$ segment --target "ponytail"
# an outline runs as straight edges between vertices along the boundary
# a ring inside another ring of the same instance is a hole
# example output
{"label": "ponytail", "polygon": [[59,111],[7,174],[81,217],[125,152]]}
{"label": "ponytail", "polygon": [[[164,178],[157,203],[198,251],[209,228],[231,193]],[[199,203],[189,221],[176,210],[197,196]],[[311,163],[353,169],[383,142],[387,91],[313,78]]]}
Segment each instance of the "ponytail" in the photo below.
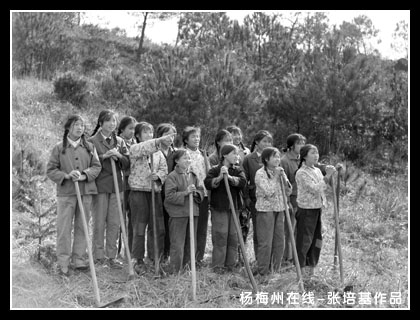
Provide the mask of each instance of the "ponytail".
{"label": "ponytail", "polygon": [[92,134],[92,136],[94,136],[100,127],[99,119],[97,123],[97,124]]}
{"label": "ponytail", "polygon": [[67,136],[69,132],[69,130],[67,129],[65,129],[63,137],[63,147],[62,154],[65,154],[65,150],[67,146]]}

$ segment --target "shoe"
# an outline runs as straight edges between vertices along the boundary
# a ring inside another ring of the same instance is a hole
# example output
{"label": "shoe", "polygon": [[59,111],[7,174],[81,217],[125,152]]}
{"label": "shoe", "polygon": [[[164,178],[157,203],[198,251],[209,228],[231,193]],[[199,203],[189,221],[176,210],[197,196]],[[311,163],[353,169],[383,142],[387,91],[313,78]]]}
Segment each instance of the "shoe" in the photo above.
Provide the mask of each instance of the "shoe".
{"label": "shoe", "polygon": [[97,265],[103,265],[105,262],[105,258],[101,258],[99,259],[95,259],[94,264]]}
{"label": "shoe", "polygon": [[138,259],[134,266],[134,271],[139,275],[146,273],[146,266],[143,260],[142,259]]}
{"label": "shoe", "polygon": [[109,266],[114,269],[122,269],[123,267],[123,263],[117,260],[117,259],[112,258],[108,260]]}
{"label": "shoe", "polygon": [[73,265],[75,270],[84,271],[84,270],[88,270],[89,268],[89,264],[88,264],[83,261],[79,261],[79,263],[74,263],[74,265]]}
{"label": "shoe", "polygon": [[68,267],[59,267],[58,272],[58,274],[62,276],[69,277],[70,275],[70,271]]}
{"label": "shoe", "polygon": [[221,275],[225,273],[225,268],[223,267],[214,267],[213,270],[214,273]]}

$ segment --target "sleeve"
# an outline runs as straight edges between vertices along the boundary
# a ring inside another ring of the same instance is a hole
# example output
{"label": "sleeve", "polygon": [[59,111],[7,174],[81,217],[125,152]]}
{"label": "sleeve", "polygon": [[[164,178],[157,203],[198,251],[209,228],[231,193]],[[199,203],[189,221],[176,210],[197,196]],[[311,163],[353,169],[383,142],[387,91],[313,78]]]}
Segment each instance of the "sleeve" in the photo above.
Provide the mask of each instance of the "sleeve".
{"label": "sleeve", "polygon": [[235,170],[235,176],[233,176],[234,181],[233,182],[229,182],[230,185],[243,189],[246,184],[246,178],[245,174],[242,169],[238,168],[236,169]]}
{"label": "sleeve", "polygon": [[130,157],[134,160],[136,160],[141,157],[147,156],[151,154],[156,152],[158,150],[157,143],[156,144],[157,139],[153,139],[146,141],[135,144],[133,144],[130,148]]}
{"label": "sleeve", "polygon": [[163,186],[168,175],[168,168],[167,163],[162,153],[159,153],[159,160],[157,164],[156,174],[159,176],[160,182]]}
{"label": "sleeve", "polygon": [[245,180],[246,178],[245,184],[242,191],[243,191],[243,197],[244,199],[249,198],[249,187],[248,189],[249,173],[248,158],[247,155],[244,159],[242,166],[244,175],[245,175]]}
{"label": "sleeve", "polygon": [[217,188],[220,184],[221,183],[215,184],[213,183],[213,179],[217,177],[218,176],[218,172],[217,168],[219,167],[215,167],[210,169],[204,180],[204,184],[206,188],[206,189],[211,190]]}
{"label": "sleeve", "polygon": [[117,162],[121,170],[125,170],[129,168],[130,167],[129,152],[128,148],[127,148],[126,144],[122,138],[118,138],[119,142],[118,146],[118,150],[122,156]]}
{"label": "sleeve", "polygon": [[59,147],[57,144],[53,149],[51,153],[47,167],[46,173],[48,178],[58,185],[64,184],[63,183],[65,179],[66,172],[65,172],[61,170],[60,159],[60,152]]}
{"label": "sleeve", "polygon": [[178,186],[176,180],[176,176],[170,174],[167,178],[165,185],[165,201],[177,205],[183,205],[185,201],[185,198],[186,194],[184,189],[184,191],[180,191],[178,190]]}
{"label": "sleeve", "polygon": [[326,184],[325,184],[324,180],[322,180],[318,183],[313,182],[313,180],[309,175],[309,174],[304,171],[300,170],[296,173],[296,181],[298,186],[298,190],[301,192],[307,192],[312,193],[316,192],[316,193],[320,192],[326,188]]}
{"label": "sleeve", "polygon": [[261,197],[273,197],[276,193],[276,189],[275,191],[273,187],[274,185],[269,183],[266,173],[261,170],[258,170],[255,176],[256,194]]}
{"label": "sleeve", "polygon": [[204,189],[202,185],[201,184],[199,185],[198,177],[194,176],[194,183],[196,187],[196,191],[193,196],[194,197],[194,201],[198,204],[199,204],[203,201],[204,197]]}
{"label": "sleeve", "polygon": [[92,143],[93,152],[92,153],[92,157],[90,165],[90,167],[82,171],[85,173],[87,178],[86,181],[91,181],[96,179],[100,172],[102,168],[101,163],[98,156],[96,149]]}

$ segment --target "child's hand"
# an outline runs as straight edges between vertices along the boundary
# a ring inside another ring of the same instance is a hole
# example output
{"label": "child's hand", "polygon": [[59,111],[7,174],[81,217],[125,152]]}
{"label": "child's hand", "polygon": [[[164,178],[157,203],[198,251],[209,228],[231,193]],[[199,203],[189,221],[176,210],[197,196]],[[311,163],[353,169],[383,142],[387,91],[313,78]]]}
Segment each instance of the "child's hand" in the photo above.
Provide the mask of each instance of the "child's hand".
{"label": "child's hand", "polygon": [[73,170],[65,177],[68,179],[73,179],[71,180],[75,181],[79,180],[79,178],[81,174],[78,170]]}
{"label": "child's hand", "polygon": [[159,177],[154,171],[150,176],[153,181],[155,181],[159,179]]}
{"label": "child's hand", "polygon": [[335,171],[336,173],[336,171],[335,167],[331,165],[327,165],[325,169],[326,171],[327,176],[331,176]]}
{"label": "child's hand", "polygon": [[221,168],[220,175],[223,176],[224,174],[228,174],[228,168],[226,166],[222,166]]}
{"label": "child's hand", "polygon": [[164,142],[168,145],[172,144],[175,136],[176,136],[176,133],[170,133],[172,134],[168,134],[163,136],[158,139],[159,142]]}
{"label": "child's hand", "polygon": [[192,184],[188,186],[187,189],[187,193],[189,194],[195,192],[197,190],[194,184]]}

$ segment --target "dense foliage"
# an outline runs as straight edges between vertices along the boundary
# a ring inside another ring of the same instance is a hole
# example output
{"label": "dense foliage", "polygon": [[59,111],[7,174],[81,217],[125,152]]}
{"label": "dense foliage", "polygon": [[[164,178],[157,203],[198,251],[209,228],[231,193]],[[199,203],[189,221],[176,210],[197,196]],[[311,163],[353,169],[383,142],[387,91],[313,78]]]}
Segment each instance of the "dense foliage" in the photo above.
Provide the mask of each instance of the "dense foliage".
{"label": "dense foliage", "polygon": [[[401,160],[406,160],[408,151],[408,95],[407,56],[395,62],[382,59],[377,51],[369,49],[368,40],[376,36],[377,32],[369,18],[362,16],[338,26],[330,26],[324,13],[297,13],[290,15],[255,13],[246,17],[243,24],[233,21],[224,13],[180,13],[171,15],[178,17],[178,37],[175,45],[153,45],[146,38],[140,47],[138,39],[128,38],[121,29],[105,30],[92,25],[80,25],[80,13],[26,13],[13,13],[13,73],[14,77],[34,76],[47,79],[56,79],[56,92],[58,96],[79,107],[114,108],[156,125],[161,122],[171,121],[181,130],[185,125],[198,124],[203,130],[203,146],[210,146],[217,130],[229,124],[239,125],[244,131],[246,143],[250,144],[256,131],[264,128],[272,132],[277,146],[284,146],[286,135],[298,131],[319,147],[321,155],[336,154],[377,171],[399,167]],[[406,25],[401,23],[395,34],[406,40]]]}

